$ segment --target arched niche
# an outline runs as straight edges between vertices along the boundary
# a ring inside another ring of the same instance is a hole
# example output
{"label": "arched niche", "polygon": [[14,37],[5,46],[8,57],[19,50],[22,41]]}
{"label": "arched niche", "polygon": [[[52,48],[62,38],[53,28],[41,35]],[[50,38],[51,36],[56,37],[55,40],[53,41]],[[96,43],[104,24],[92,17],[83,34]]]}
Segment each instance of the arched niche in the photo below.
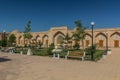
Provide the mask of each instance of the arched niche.
{"label": "arched niche", "polygon": [[102,32],[98,33],[95,37],[96,39],[96,43],[98,43],[98,46],[102,48],[106,46],[106,40],[107,36],[103,33]]}
{"label": "arched niche", "polygon": [[92,37],[89,33],[86,33],[85,36],[85,47],[87,47],[91,45],[91,41]]}
{"label": "arched niche", "polygon": [[119,32],[115,32],[110,35],[110,40],[112,41],[110,41],[112,46],[115,47],[120,47],[120,33]]}
{"label": "arched niche", "polygon": [[43,45],[44,47],[48,47],[48,37],[49,39],[48,35],[45,34],[42,38]]}
{"label": "arched niche", "polygon": [[62,32],[59,31],[55,33],[53,37],[55,39],[53,40],[55,45],[60,44],[62,44],[64,40],[65,36]]}

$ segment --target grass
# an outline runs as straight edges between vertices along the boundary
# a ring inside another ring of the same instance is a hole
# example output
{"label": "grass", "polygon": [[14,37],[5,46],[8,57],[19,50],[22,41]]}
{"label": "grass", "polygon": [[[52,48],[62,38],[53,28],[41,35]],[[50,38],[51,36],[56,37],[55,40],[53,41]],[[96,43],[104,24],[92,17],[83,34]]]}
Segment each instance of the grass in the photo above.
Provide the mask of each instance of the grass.
{"label": "grass", "polygon": [[103,55],[106,51],[107,50],[97,50],[95,54],[94,55],[95,61],[97,61],[101,59]]}
{"label": "grass", "polygon": [[33,55],[44,56],[48,56],[50,54],[46,51],[49,49],[33,49],[32,51]]}
{"label": "grass", "polygon": [[[39,49],[37,49],[33,48],[32,50],[31,48],[33,55],[42,56],[51,56],[52,55],[49,48]],[[96,50],[94,54],[94,61],[97,61],[101,59],[103,54],[105,53],[105,50]],[[15,53],[20,53],[20,51],[23,51],[23,54],[27,54],[27,52],[28,48],[16,48],[15,51]],[[63,50],[60,54],[61,59],[62,58],[65,58],[65,54],[66,55],[68,50],[67,49],[63,49]],[[90,49],[86,55],[86,58],[85,59],[90,61],[91,59],[91,52]],[[71,51],[82,51],[83,53],[83,50],[72,50],[74,49],[70,50]]]}

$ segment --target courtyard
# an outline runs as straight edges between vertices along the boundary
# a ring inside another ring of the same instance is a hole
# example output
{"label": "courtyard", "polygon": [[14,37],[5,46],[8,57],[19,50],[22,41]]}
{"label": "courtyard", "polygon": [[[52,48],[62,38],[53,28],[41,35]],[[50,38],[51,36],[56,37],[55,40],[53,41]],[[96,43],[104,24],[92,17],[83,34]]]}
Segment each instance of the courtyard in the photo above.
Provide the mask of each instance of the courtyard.
{"label": "courtyard", "polygon": [[120,58],[120,52],[119,54],[120,49],[118,48],[114,48],[112,49],[112,53],[111,55],[107,55],[107,57],[98,61],[99,62],[85,61],[84,62],[77,60],[72,60],[58,59],[54,59],[51,57],[34,56],[30,56],[17,54],[9,54],[0,52],[0,80],[120,80],[120,72],[119,67],[120,69],[120,62],[119,64]]}

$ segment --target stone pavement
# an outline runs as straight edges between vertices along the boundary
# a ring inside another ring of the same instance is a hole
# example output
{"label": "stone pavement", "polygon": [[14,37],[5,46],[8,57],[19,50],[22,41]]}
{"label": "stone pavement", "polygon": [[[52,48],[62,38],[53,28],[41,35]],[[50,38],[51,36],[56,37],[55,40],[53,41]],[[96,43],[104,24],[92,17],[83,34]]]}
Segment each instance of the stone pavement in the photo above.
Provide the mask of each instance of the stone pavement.
{"label": "stone pavement", "polygon": [[83,61],[76,60],[54,59],[50,57],[32,56],[23,55],[17,54],[13,54],[1,53],[0,51],[0,80],[120,80],[120,62],[119,64],[120,58],[120,48],[116,48],[112,49],[112,54],[107,56],[105,59],[101,59],[100,61],[96,62],[87,61],[81,62]]}

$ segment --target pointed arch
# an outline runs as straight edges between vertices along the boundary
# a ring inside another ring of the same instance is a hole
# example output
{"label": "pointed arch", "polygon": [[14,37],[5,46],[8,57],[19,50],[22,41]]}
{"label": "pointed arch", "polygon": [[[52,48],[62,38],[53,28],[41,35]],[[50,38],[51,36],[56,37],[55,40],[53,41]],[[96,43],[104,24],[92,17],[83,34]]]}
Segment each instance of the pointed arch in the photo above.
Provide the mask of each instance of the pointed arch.
{"label": "pointed arch", "polygon": [[106,46],[106,42],[107,36],[105,33],[99,32],[100,33],[96,34],[95,39],[96,37],[96,43],[98,43],[98,46],[102,48]]}
{"label": "pointed arch", "polygon": [[114,46],[112,47],[120,47],[120,33],[119,32],[115,32],[111,34],[110,37],[110,41],[113,43],[110,43]]}
{"label": "pointed arch", "polygon": [[41,37],[38,35],[36,35],[36,42],[41,42]]}
{"label": "pointed arch", "polygon": [[95,38],[99,36],[100,35],[102,35],[106,38],[107,37],[104,33],[100,32],[97,34],[96,34]]}
{"label": "pointed arch", "polygon": [[63,35],[64,36],[66,35],[60,31],[59,31],[55,33],[53,37],[55,37],[59,34]]}
{"label": "pointed arch", "polygon": [[110,37],[111,37],[116,34],[120,36],[120,33],[119,32],[115,32],[111,34]]}
{"label": "pointed arch", "polygon": [[56,46],[58,44],[62,44],[62,43],[65,37],[65,34],[60,31],[59,31],[55,33],[53,37],[53,40]]}
{"label": "pointed arch", "polygon": [[49,44],[48,39],[49,38],[48,35],[45,34],[42,38],[42,42],[44,47],[48,47],[48,42]]}
{"label": "pointed arch", "polygon": [[85,35],[90,35],[88,36],[92,37],[92,35],[88,33],[85,33]]}
{"label": "pointed arch", "polygon": [[91,38],[92,38],[92,35],[88,33],[85,33],[85,39],[87,35],[88,36]]}
{"label": "pointed arch", "polygon": [[85,42],[85,47],[86,47],[90,46],[92,37],[93,36],[88,33],[85,33],[85,40],[84,44]]}
{"label": "pointed arch", "polygon": [[24,44],[24,38],[21,36],[19,36],[18,39],[18,44]]}
{"label": "pointed arch", "polygon": [[46,35],[45,33],[42,38],[48,37],[47,33]]}

